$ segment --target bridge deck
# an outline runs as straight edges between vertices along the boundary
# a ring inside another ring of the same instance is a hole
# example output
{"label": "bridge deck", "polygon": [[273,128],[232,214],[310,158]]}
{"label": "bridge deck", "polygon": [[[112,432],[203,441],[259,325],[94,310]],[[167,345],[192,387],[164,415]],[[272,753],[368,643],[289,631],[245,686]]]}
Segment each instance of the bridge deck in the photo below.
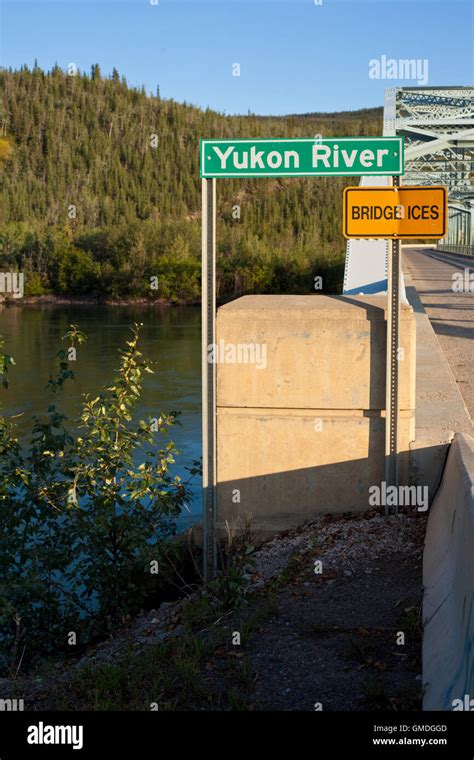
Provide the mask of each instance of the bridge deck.
{"label": "bridge deck", "polygon": [[[472,258],[439,252],[433,249],[404,247],[403,252],[404,266],[408,271],[450,366],[472,419],[474,415],[474,262]],[[467,269],[467,276],[464,282],[464,287],[469,286],[468,276],[472,273],[471,292],[454,292],[453,287],[453,273],[464,277]]]}

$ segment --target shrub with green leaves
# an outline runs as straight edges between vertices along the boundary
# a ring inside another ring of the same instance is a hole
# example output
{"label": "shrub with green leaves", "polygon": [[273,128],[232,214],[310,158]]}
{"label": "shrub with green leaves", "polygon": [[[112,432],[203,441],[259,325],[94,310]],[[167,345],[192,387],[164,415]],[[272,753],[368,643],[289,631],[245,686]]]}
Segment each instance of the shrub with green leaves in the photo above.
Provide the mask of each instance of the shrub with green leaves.
{"label": "shrub with green leaves", "polygon": [[[0,415],[0,668],[14,674],[23,662],[29,662],[39,655],[66,647],[68,632],[74,629],[84,642],[100,635],[138,611],[144,599],[147,573],[169,549],[168,539],[176,532],[176,518],[188,498],[187,485],[169,472],[177,452],[168,432],[177,421],[177,413],[163,414],[152,420],[134,420],[134,410],[140,397],[144,375],[154,371],[138,349],[140,325],[135,325],[120,357],[120,365],[113,383],[96,397],[84,396],[80,417],[71,425],[55,403],[50,403],[45,416],[35,418],[29,441],[20,443],[15,433],[15,419]],[[57,401],[65,383],[75,380],[69,359],[87,339],[74,324],[65,336],[70,346],[58,352],[59,371],[49,380],[47,392]],[[0,343],[0,383],[8,389],[7,372],[14,360],[4,354]]]}

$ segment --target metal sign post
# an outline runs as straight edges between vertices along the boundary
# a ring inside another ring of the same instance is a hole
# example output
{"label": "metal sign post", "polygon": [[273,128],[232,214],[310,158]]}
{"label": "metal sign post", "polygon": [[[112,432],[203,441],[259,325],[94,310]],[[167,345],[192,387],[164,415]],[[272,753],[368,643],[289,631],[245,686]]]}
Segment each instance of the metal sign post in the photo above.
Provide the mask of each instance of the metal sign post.
{"label": "metal sign post", "polygon": [[[386,400],[385,411],[386,415],[385,438],[385,479],[387,487],[391,485],[398,486],[399,480],[398,436],[399,414],[399,357],[398,353],[400,332],[400,293],[401,271],[401,248],[399,239],[394,239],[388,242],[387,333],[386,362]],[[400,181],[398,176],[393,176],[393,187],[399,187]],[[386,504],[385,511],[386,515],[390,513],[390,509]],[[395,505],[394,514],[398,511]]]}
{"label": "metal sign post", "polygon": [[210,347],[215,345],[216,337],[216,179],[202,179],[202,353],[202,434],[203,456],[203,573],[205,581],[215,578],[217,571],[216,508],[216,363],[208,361]]}
{"label": "metal sign post", "polygon": [[[216,366],[213,353],[210,361],[210,349],[216,345],[216,177],[239,177],[357,176],[370,175],[394,176],[394,185],[398,186],[398,176],[404,173],[404,137],[351,137],[320,139],[303,138],[273,139],[200,140],[200,174],[202,181],[202,432],[203,454],[203,571],[205,581],[217,576],[217,515]],[[386,482],[394,482],[397,478],[398,366],[397,361],[400,289],[400,275],[399,244],[396,240],[388,263],[395,266],[389,277],[388,342],[390,348],[387,352],[387,395],[387,460],[391,463]]]}
{"label": "metal sign post", "polygon": [[[398,438],[399,416],[399,370],[401,279],[401,239],[440,239],[446,235],[448,215],[447,211],[448,195],[446,187],[433,185],[400,187],[400,175],[393,175],[391,187],[370,186],[346,187],[343,194],[343,234],[348,239],[386,239],[388,248],[387,257],[387,314],[386,397],[385,477],[386,485],[399,486],[399,455]],[[387,504],[385,514],[390,512]],[[395,505],[393,512],[398,512]]]}

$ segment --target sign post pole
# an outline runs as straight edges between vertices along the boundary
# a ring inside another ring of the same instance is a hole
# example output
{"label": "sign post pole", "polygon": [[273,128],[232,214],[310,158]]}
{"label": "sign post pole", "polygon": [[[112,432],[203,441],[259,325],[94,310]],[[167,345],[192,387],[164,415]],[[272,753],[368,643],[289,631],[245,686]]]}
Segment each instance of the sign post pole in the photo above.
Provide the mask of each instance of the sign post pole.
{"label": "sign post pole", "polygon": [[[447,189],[443,186],[400,186],[400,175],[392,175],[392,186],[382,187],[372,187],[362,186],[345,188],[343,196],[343,234],[347,239],[387,239],[387,318],[386,360],[385,447],[385,485],[399,487],[399,389],[401,282],[401,239],[440,239],[445,237],[447,229]],[[389,514],[390,510],[387,504],[384,513]],[[398,510],[396,506],[392,510],[395,515]]]}
{"label": "sign post pole", "polygon": [[[369,176],[393,176],[393,188],[370,187],[345,188],[344,207],[343,231],[346,238],[362,238],[390,239],[388,263],[385,477],[387,485],[399,485],[398,436],[399,414],[399,350],[401,263],[400,239],[442,238],[446,235],[447,213],[447,188],[432,186],[400,188],[400,177],[404,171],[404,138],[388,137],[331,138],[316,141],[310,138],[278,139],[234,139],[200,140],[200,173],[202,180],[202,408],[203,470],[203,569],[205,581],[217,575],[217,518],[216,363],[208,360],[210,348],[216,345],[216,178],[233,177]],[[393,208],[395,200],[396,209],[402,209],[403,215]]]}
{"label": "sign post pole", "polygon": [[[399,362],[400,310],[401,260],[401,247],[399,239],[394,239],[389,242],[388,248],[387,299],[387,336],[386,359],[386,400],[385,411],[386,415],[385,454],[385,479],[387,487],[391,485],[398,486],[399,480],[398,436],[399,416]],[[398,188],[400,184],[399,176],[393,176],[393,187]],[[386,515],[391,512],[387,504],[385,510]],[[395,505],[394,514],[398,511]]]}
{"label": "sign post pole", "polygon": [[208,361],[209,347],[216,344],[216,179],[202,179],[202,322],[201,326],[202,336],[202,431],[203,453],[203,573],[205,581],[215,578],[217,571],[216,508],[216,364]]}

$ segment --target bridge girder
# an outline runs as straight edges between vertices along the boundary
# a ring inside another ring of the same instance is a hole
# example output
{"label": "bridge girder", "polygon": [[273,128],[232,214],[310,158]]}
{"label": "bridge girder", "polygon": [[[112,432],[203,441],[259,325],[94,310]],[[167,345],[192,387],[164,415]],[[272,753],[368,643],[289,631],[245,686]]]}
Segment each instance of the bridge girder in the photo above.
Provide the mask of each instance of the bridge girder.
{"label": "bridge girder", "polygon": [[428,88],[395,88],[390,91],[394,108],[392,108],[392,123],[385,132],[405,136],[405,169],[404,184],[445,184],[448,188],[450,202],[463,203],[472,199],[474,192],[474,87]]}

